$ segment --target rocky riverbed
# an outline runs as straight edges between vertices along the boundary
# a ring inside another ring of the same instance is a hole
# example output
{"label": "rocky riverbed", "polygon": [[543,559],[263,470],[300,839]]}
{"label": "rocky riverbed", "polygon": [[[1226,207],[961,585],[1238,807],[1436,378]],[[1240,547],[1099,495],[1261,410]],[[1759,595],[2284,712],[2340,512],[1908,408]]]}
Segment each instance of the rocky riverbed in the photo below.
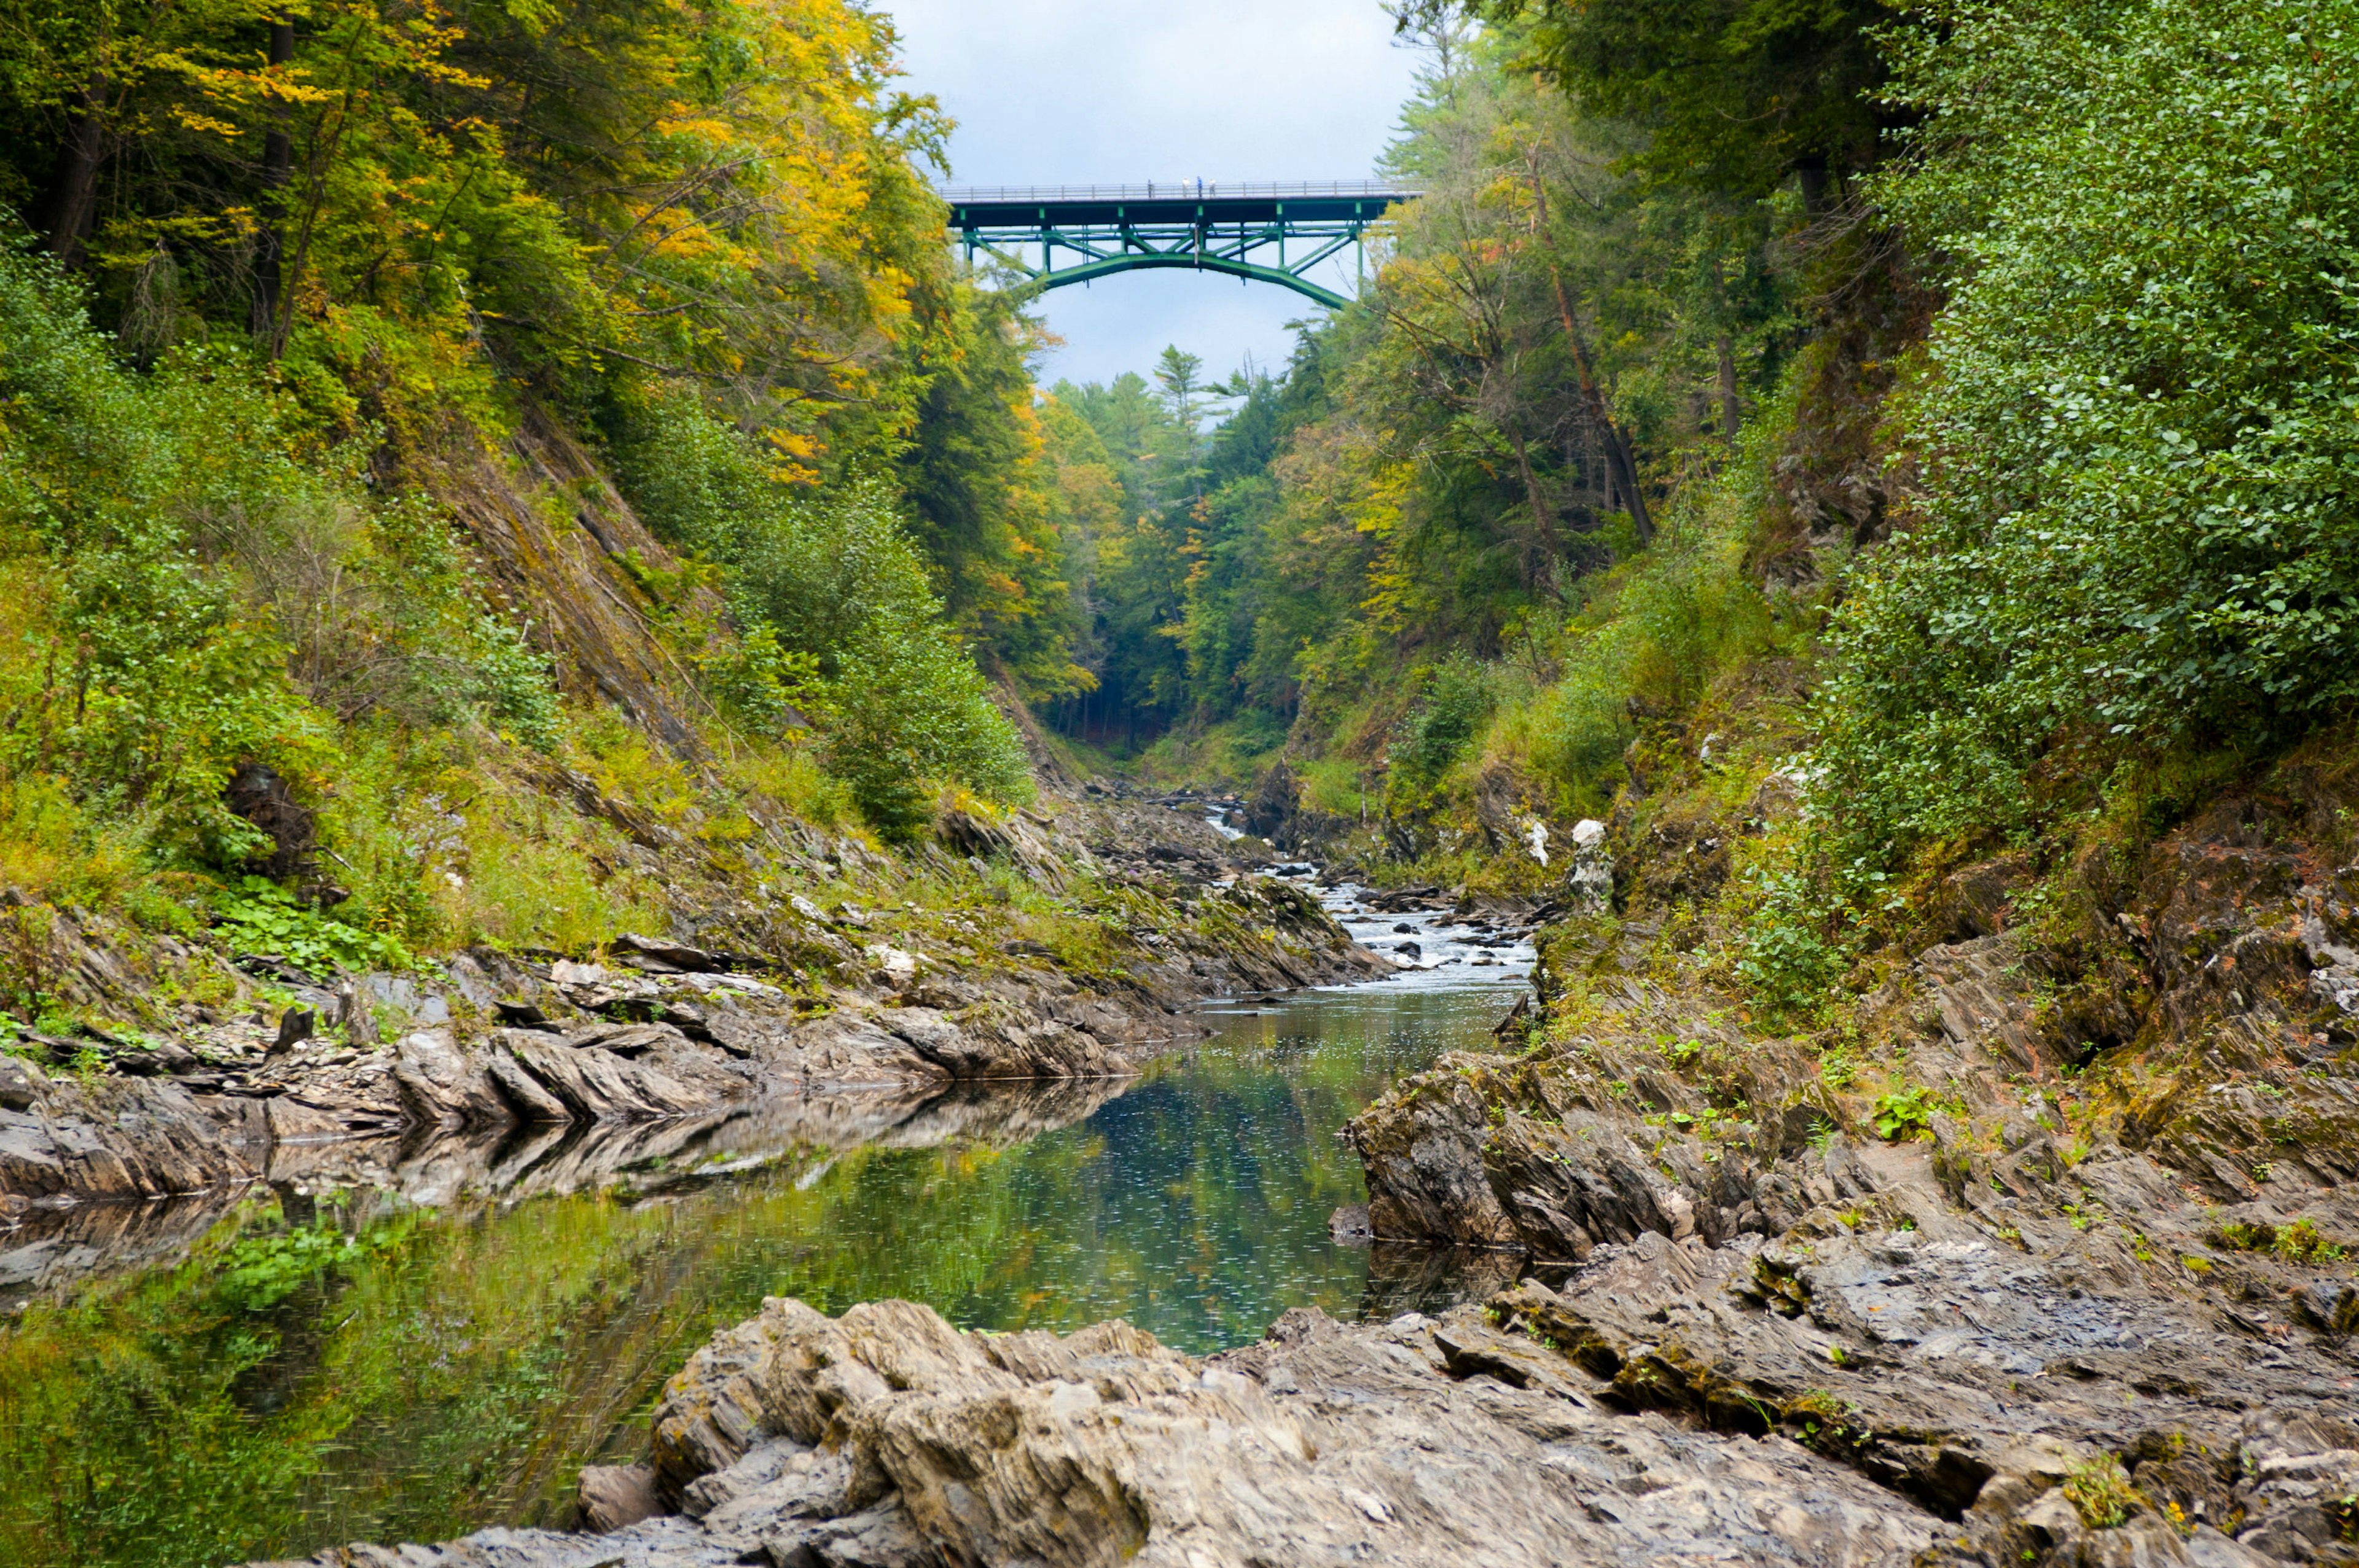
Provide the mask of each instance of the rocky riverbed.
{"label": "rocky riverbed", "polygon": [[[751,1563],[833,1568],[948,1564],[1721,1563],[2198,1565],[2359,1562],[2359,1206],[2349,1195],[2359,908],[2306,849],[2199,827],[2157,848],[2114,913],[2125,942],[2074,972],[2014,926],[2019,867],[1970,867],[1940,891],[1947,927],[1818,1033],[1778,1033],[1734,1005],[1693,930],[1677,937],[1642,892],[1618,912],[1569,892],[1538,942],[1539,1008],[1504,1009],[1488,1049],[1457,1051],[1375,1097],[1344,1130],[1365,1172],[1367,1206],[1337,1211],[1334,1234],[1383,1249],[1357,1323],[1297,1308],[1256,1345],[1190,1357],[1118,1320],[1065,1334],[959,1332],[924,1305],[874,1300],[829,1314],[784,1298],[711,1341],[665,1389],[641,1460],[585,1469],[571,1529],[494,1529],[437,1546],[336,1547],[313,1564],[637,1568]],[[1051,971],[981,982],[928,966],[850,977],[819,1013],[774,979],[687,943],[619,943],[598,961],[460,959],[450,968],[451,1020],[399,1033],[387,1052],[249,1042],[254,1068],[334,1083],[384,1124],[277,1136],[268,1154],[418,1193],[624,1187],[640,1198],[828,1141],[992,1141],[1091,1115],[1090,1086],[1158,1046],[1190,985],[1260,991],[1309,972],[1404,974],[1524,954],[1519,925],[1412,889],[1326,908],[1307,889],[1260,878],[1202,897],[1257,901],[1269,942],[1140,959],[1123,984],[1082,986]],[[165,1256],[172,1238],[59,1228],[16,1272],[62,1281],[108,1248]],[[488,1161],[436,1152],[492,1120],[524,1130]],[[1053,1084],[1019,1108],[973,1089],[998,1067]],[[1223,846],[1201,799],[1147,806]],[[209,1109],[185,1071],[129,1081]],[[323,1108],[287,1077],[262,1117]]]}
{"label": "rocky riverbed", "polygon": [[2014,928],[2020,866],[1970,867],[1939,892],[1947,928],[1818,1034],[1778,1034],[1733,1005],[1692,935],[1675,943],[1645,902],[1564,919],[1541,936],[1540,1011],[1503,1019],[1495,1050],[1451,1054],[1380,1098],[1346,1130],[1367,1171],[1368,1211],[1337,1219],[1382,1241],[1484,1249],[1503,1261],[1496,1288],[1456,1307],[1351,1324],[1290,1312],[1260,1344],[1198,1359],[1114,1322],[1069,1336],[957,1334],[924,1307],[882,1301],[831,1316],[783,1300],[701,1351],[665,1393],[643,1463],[584,1474],[582,1533],[494,1530],[436,1547],[339,1549],[317,1564],[839,1564],[1709,1562],[2237,1567],[2359,1561],[2359,1224],[2351,1045],[2359,908],[2304,846],[2217,820],[2166,840],[2108,896],[2124,943],[2073,968]]}
{"label": "rocky riverbed", "polygon": [[2225,1339],[2201,1311],[2158,1309],[2128,1249],[2063,1223],[2001,1241],[1949,1209],[1923,1147],[1886,1152],[1829,1149],[1813,1173],[1910,1221],[1712,1247],[1694,1236],[1603,1245],[1553,1287],[1537,1278],[1441,1315],[1345,1325],[1310,1310],[1288,1314],[1261,1344],[1204,1359],[1180,1356],[1117,1321],[1069,1336],[957,1334],[923,1306],[878,1302],[832,1319],[791,1300],[715,1338],[667,1388],[642,1465],[584,1473],[582,1507],[600,1534],[495,1530],[437,1548],[338,1548],[314,1564],[658,1568],[752,1562],[781,1564],[1466,1563],[1506,1567],[1567,1562],[2259,1563],[2341,1560],[2359,1461],[2347,1368],[2312,1345]]}

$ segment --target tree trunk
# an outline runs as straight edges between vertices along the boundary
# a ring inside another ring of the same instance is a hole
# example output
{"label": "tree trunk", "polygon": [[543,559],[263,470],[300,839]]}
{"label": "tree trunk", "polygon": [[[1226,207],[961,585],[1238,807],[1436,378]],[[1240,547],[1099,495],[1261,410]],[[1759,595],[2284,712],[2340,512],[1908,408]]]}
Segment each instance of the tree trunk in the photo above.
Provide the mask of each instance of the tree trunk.
{"label": "tree trunk", "polygon": [[1719,389],[1726,443],[1734,449],[1739,438],[1741,423],[1741,406],[1733,338],[1726,329],[1727,307],[1723,271],[1721,260],[1716,256],[1712,263],[1712,277],[1716,303],[1722,316],[1723,329],[1715,337]]}
{"label": "tree trunk", "polygon": [[65,265],[71,267],[80,262],[83,242],[95,216],[98,177],[104,152],[104,105],[103,82],[95,78],[80,92],[80,108],[66,136],[58,171],[50,246]]}
{"label": "tree trunk", "polygon": [[1795,164],[1806,221],[1814,222],[1827,214],[1831,207],[1831,173],[1828,162],[1823,155],[1810,155]]}
{"label": "tree trunk", "polygon": [[1521,476],[1536,527],[1538,546],[1536,568],[1524,572],[1526,589],[1538,587],[1541,570],[1555,560],[1554,524],[1540,483],[1529,460],[1527,444],[1519,435],[1515,439],[1515,449]]}
{"label": "tree trunk", "polygon": [[[1602,431],[1610,476],[1625,509],[1630,513],[1641,546],[1651,542],[1654,532],[1651,517],[1636,477],[1634,456],[1624,433],[1613,418],[1594,373],[1593,362],[1558,266],[1551,262],[1550,275],[1562,327],[1573,354],[1585,401]],[[1526,157],[1534,202],[1532,232],[1536,240],[1544,240],[1548,226],[1546,186],[1539,170],[1537,153],[1527,150]]]}
{"label": "tree trunk", "polygon": [[[272,124],[265,138],[262,172],[263,194],[258,205],[263,221],[256,244],[251,323],[254,336],[264,341],[275,359],[278,344],[277,323],[287,211],[285,190],[291,173],[292,146],[288,119],[291,108],[283,102],[273,111]],[[290,18],[274,18],[270,25],[267,58],[270,67],[283,67],[293,58],[295,28]]]}
{"label": "tree trunk", "polygon": [[1636,478],[1634,457],[1625,435],[1612,416],[1595,376],[1584,335],[1581,332],[1560,272],[1550,271],[1562,327],[1573,353],[1584,397],[1603,433],[1609,474],[1625,508],[1630,513],[1640,544],[1651,543],[1654,532],[1650,514]]}

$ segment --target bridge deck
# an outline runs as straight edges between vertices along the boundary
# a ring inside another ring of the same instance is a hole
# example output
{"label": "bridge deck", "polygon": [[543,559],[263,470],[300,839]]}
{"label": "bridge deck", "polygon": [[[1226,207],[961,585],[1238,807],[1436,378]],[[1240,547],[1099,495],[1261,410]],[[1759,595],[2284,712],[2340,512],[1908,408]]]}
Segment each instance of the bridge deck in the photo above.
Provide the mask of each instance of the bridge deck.
{"label": "bridge deck", "polygon": [[1062,227],[1179,226],[1374,222],[1392,204],[1416,198],[1418,189],[1395,182],[1350,182],[1291,185],[1218,185],[1196,182],[1127,186],[974,189],[944,192],[951,210],[951,227],[962,231]]}

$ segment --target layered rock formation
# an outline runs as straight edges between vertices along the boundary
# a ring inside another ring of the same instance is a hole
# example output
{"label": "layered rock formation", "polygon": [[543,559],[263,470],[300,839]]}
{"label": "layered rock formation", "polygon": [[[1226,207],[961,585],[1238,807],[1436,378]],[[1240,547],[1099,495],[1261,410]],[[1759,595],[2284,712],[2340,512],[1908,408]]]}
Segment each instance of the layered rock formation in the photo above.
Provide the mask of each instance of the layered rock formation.
{"label": "layered rock formation", "polygon": [[[490,1136],[472,1130],[410,1129],[401,1133],[291,1142],[253,1148],[253,1177],[269,1184],[290,1219],[308,1213],[311,1194],[366,1192],[375,1206],[440,1209],[596,1190],[630,1199],[661,1197],[782,1162],[807,1166],[854,1149],[1008,1148],[1085,1119],[1131,1086],[1133,1079],[1107,1077],[1009,1084],[929,1084],[761,1098],[706,1114],[638,1122],[547,1123]],[[62,1300],[103,1276],[128,1274],[176,1259],[245,1201],[250,1186],[245,1180],[186,1196],[136,1204],[86,1203],[27,1206],[0,1229],[0,1311],[17,1310],[36,1299]]]}
{"label": "layered rock formation", "polygon": [[[871,1303],[832,1319],[789,1300],[712,1340],[665,1390],[644,1463],[583,1475],[584,1516],[605,1534],[495,1530],[437,1547],[341,1547],[310,1560],[319,1568],[684,1568],[690,1564],[1222,1564],[1651,1563],[2190,1564],[2207,1568],[2347,1561],[2359,1470],[2359,1392],[2345,1336],[2358,1315],[2324,1234],[2217,1213],[2202,1232],[2145,1235],[2113,1216],[2177,1205],[2125,1158],[2084,1162],[2085,1179],[2119,1207],[2056,1216],[1998,1197],[1961,1212],[1930,1144],[1852,1146],[1838,1139],[1812,1151],[1800,1179],[1832,1195],[1774,1240],[1740,1231],[1720,1245],[1650,1228],[1442,1315],[1346,1326],[1306,1309],[1286,1314],[1262,1344],[1199,1360],[1114,1322],[1069,1336],[958,1334],[922,1306]],[[2226,1282],[2190,1292],[2166,1284],[2180,1247],[2239,1253]],[[2256,1304],[2300,1278],[2283,1319]]]}
{"label": "layered rock formation", "polygon": [[598,1536],[496,1530],[436,1548],[342,1547],[311,1560],[315,1564],[663,1568],[730,1563],[828,1565],[1338,1563],[1491,1565],[1704,1559],[1860,1566],[1904,1559],[1932,1539],[1936,1519],[1844,1465],[1783,1436],[1725,1437],[1656,1414],[1621,1414],[1579,1367],[1467,1309],[1443,1323],[1410,1316],[1381,1327],[1345,1327],[1309,1309],[1288,1314],[1263,1344],[1205,1361],[1184,1357],[1117,1321],[1066,1336],[962,1335],[909,1303],[871,1303],[831,1320],[799,1302],[772,1300],[756,1320],[716,1337],[666,1390],[643,1466],[585,1475],[584,1498],[620,1528]]}
{"label": "layered rock formation", "polygon": [[[1540,1277],[1493,1301],[1499,1325],[1574,1362],[1624,1409],[1662,1411],[1714,1432],[1789,1434],[1945,1520],[1919,1561],[1995,1564],[2335,1562],[2359,1559],[2359,1364],[2347,1337],[2359,1324],[2359,1121],[2354,881],[2261,803],[2227,804],[2123,867],[2093,854],[2046,888],[2049,924],[2035,943],[2016,917],[2032,870],[2020,855],[1952,873],[1926,902],[1934,944],[1880,962],[1882,982],[1810,1037],[1776,1035],[1748,1022],[1744,997],[1721,988],[1692,925],[1677,938],[1658,905],[1569,922],[1542,936],[1544,1011],[1495,1054],[1451,1055],[1387,1095],[1347,1129],[1366,1166],[1373,1236],[1498,1249]],[[1669,885],[1663,866],[1641,859],[1625,881]]]}
{"label": "layered rock formation", "polygon": [[[1019,940],[985,953],[990,934],[956,914],[889,916],[841,904],[831,914],[797,894],[754,921],[759,951],[623,934],[597,961],[469,950],[424,976],[357,976],[322,982],[266,959],[246,960],[296,1000],[293,1009],[173,1013],[168,1037],[30,1038],[31,1059],[0,1058],[0,1214],[74,1199],[139,1200],[245,1185],[287,1147],[398,1131],[648,1121],[704,1117],[772,1098],[891,1087],[937,1090],[951,1082],[1090,1079],[1131,1075],[1145,1055],[1197,1031],[1173,1015],[1192,1000],[1389,974],[1393,965],[1354,944],[1302,887],[1247,872],[1268,850],[1228,842],[1199,817],[1157,808],[1074,802],[1062,829],[1020,815],[995,825],[954,816],[945,836],[1049,887],[1100,873],[1130,878],[1129,925],[1105,923],[1092,952],[1066,956]],[[130,1011],[154,995],[157,976],[120,957],[103,932],[55,921],[60,972],[78,975],[84,1001]]]}

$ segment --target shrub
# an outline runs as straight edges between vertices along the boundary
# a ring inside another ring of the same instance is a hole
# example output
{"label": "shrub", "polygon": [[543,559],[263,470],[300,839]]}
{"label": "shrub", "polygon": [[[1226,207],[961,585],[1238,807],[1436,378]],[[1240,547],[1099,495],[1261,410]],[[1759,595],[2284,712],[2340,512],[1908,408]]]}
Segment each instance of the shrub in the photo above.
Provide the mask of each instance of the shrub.
{"label": "shrub", "polygon": [[2359,6],[2351,0],[2265,0],[2224,10],[2155,0],[2071,0],[1943,8],[1940,31],[1896,31],[1898,97],[1926,118],[1875,193],[1923,254],[1950,257],[1950,300],[1896,409],[1899,436],[1919,462],[1917,498],[1891,546],[1862,560],[1833,637],[1836,670],[1825,691],[1821,807],[1843,827],[1837,861],[1875,863],[1922,842],[2025,823],[2059,798],[2051,784],[2095,776],[2121,750],[2281,740],[2359,692],[2359,528],[2350,477],[2359,465],[2351,360],[2359,343],[2359,286],[2348,261],[2359,203]]}
{"label": "shrub", "polygon": [[408,968],[414,961],[401,943],[391,937],[348,925],[326,913],[297,903],[283,889],[263,878],[250,876],[217,895],[215,933],[235,955],[254,955],[277,958],[306,972],[324,977],[346,970]]}
{"label": "shrub", "polygon": [[616,449],[624,483],[658,535],[719,568],[741,642],[734,662],[712,672],[740,717],[756,725],[783,723],[789,707],[818,721],[828,736],[829,768],[846,783],[864,815],[886,838],[913,838],[929,821],[935,784],[957,781],[997,799],[1021,798],[1029,792],[1029,767],[1014,728],[994,705],[988,684],[947,625],[920,556],[882,484],[858,481],[827,495],[799,494],[773,478],[752,443],[682,395],[650,395],[618,415]]}
{"label": "shrub", "polygon": [[1823,902],[1800,874],[1789,870],[1755,872],[1751,890],[1757,901],[1746,918],[1737,944],[1736,976],[1749,996],[1774,1020],[1803,1022],[1818,1016],[1850,961],[1847,948],[1829,936]]}
{"label": "shrub", "polygon": [[1408,805],[1422,803],[1472,745],[1493,713],[1495,703],[1488,670],[1463,653],[1456,653],[1424,674],[1422,697],[1415,709],[1400,725],[1398,736],[1388,754],[1393,784]]}
{"label": "shrub", "polygon": [[2146,1498],[2136,1490],[2118,1456],[2108,1452],[2074,1468],[2062,1483],[2062,1492],[2079,1514],[2083,1523],[2091,1529],[2119,1528]]}
{"label": "shrub", "polygon": [[1872,1119],[1879,1135],[1887,1141],[1901,1141],[1920,1138],[1930,1133],[1932,1113],[1942,1107],[1931,1089],[1919,1084],[1886,1091],[1876,1098],[1872,1110]]}
{"label": "shrub", "polygon": [[234,862],[254,847],[257,835],[222,803],[222,788],[237,760],[257,756],[299,777],[318,756],[324,729],[288,678],[286,640],[238,594],[233,574],[205,568],[199,550],[206,521],[303,509],[321,502],[322,489],[260,438],[269,416],[232,360],[185,359],[147,378],[117,368],[84,317],[80,292],[48,259],[0,251],[0,403],[8,410],[0,455],[0,552],[18,556],[16,575],[35,582],[40,603],[22,639],[0,651],[0,678],[10,697],[0,717],[0,773],[22,782],[49,774],[90,822],[141,820],[166,851]]}
{"label": "shrub", "polygon": [[138,892],[139,879],[166,865],[236,868],[263,840],[223,802],[223,785],[240,762],[264,761],[310,795],[348,769],[337,724],[382,716],[406,725],[494,725],[542,750],[558,743],[562,719],[544,660],[478,596],[446,516],[419,502],[378,502],[262,369],[234,351],[172,351],[146,374],[120,366],[85,318],[79,287],[47,259],[0,251],[0,872],[48,895],[132,903],[170,925],[171,902]]}
{"label": "shrub", "polygon": [[1732,484],[1688,503],[1679,529],[1604,578],[1567,633],[1560,679],[1535,706],[1531,720],[1531,757],[1536,767],[1557,781],[1568,812],[1601,815],[1614,788],[1639,717],[1681,713],[1693,706],[1718,673],[1772,646],[1777,630],[1768,602],[1745,568],[1746,501]]}

